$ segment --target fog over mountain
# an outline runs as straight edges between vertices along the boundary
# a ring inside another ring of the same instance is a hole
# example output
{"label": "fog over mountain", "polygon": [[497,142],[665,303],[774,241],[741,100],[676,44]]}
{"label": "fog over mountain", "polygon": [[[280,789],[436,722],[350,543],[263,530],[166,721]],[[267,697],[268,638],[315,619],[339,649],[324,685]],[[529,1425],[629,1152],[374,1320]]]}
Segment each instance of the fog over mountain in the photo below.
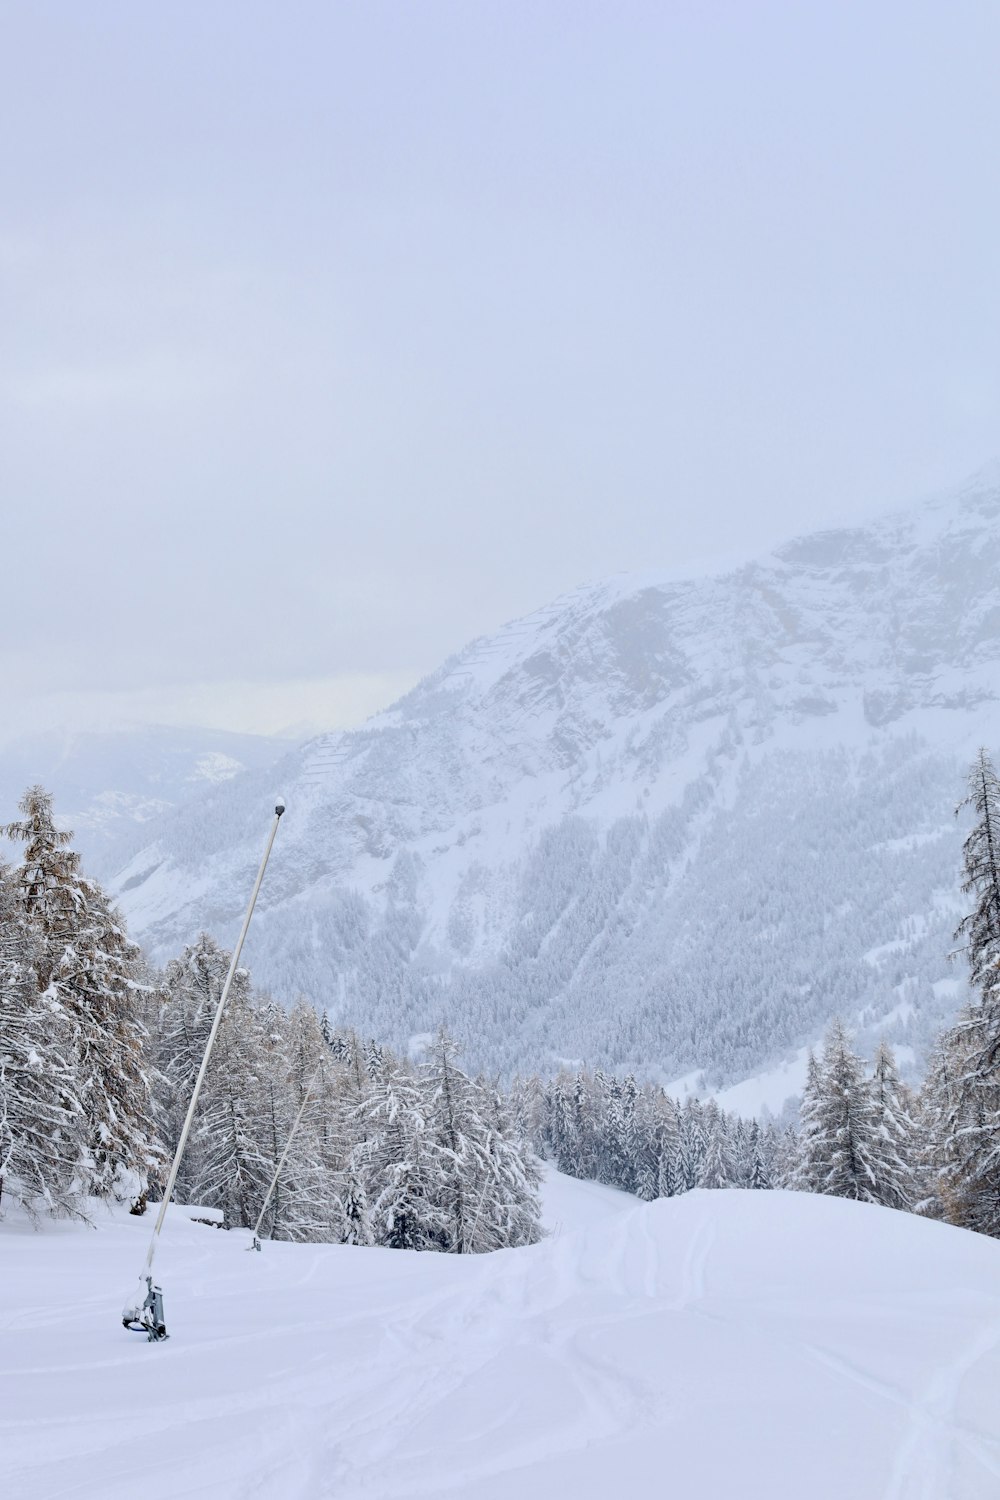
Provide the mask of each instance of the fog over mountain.
{"label": "fog over mountain", "polygon": [[233,939],[263,845],[274,791],[289,801],[245,955],[258,980],[286,1000],[304,992],[342,1021],[402,1043],[447,1017],[475,1065],[508,1071],[578,1060],[675,1078],[702,1070],[714,1087],[764,1072],[812,1041],[835,1012],[859,1026],[862,1046],[884,1032],[912,1068],[931,1033],[959,1001],[965,974],[948,959],[957,912],[961,827],[952,816],[974,748],[1000,740],[1000,469],[990,469],[947,496],[861,528],[810,534],[736,569],[709,578],[619,577],[582,588],[466,648],[364,728],[314,739],[266,771],[252,770],[208,790],[151,825],[152,835],[113,883],[135,935],[163,960],[202,929]]}
{"label": "fog over mountain", "polygon": [[5,796],[0,822],[14,816],[16,799],[28,785],[40,782],[54,794],[58,824],[71,829],[87,870],[100,877],[113,872],[130,848],[145,843],[144,827],[207,787],[227,781],[249,769],[271,766],[286,745],[273,738],[199,728],[187,729],[161,726],[134,726],[102,731],[68,732],[47,731],[19,737],[0,746],[0,784]]}

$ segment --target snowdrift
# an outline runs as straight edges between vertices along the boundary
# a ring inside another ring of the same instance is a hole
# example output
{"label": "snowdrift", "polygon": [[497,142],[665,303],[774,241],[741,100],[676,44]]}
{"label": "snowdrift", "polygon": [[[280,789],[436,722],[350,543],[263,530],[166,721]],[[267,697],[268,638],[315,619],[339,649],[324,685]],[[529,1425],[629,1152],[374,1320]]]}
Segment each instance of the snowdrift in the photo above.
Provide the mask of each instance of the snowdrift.
{"label": "snowdrift", "polygon": [[0,1494],[34,1500],[146,1500],[420,1496],[482,1500],[696,1494],[720,1500],[994,1500],[1000,1485],[1000,1244],[876,1207],[788,1193],[699,1192],[650,1204],[552,1174],[547,1185],[548,1239],[532,1248],[468,1258],[324,1246],[266,1245],[261,1255],[243,1253],[250,1237],[190,1222],[191,1210],[171,1209],[159,1261],[171,1339],[157,1348],[119,1327],[119,1306],[142,1261],[150,1220],[102,1218],[96,1232],[79,1227],[0,1224]]}

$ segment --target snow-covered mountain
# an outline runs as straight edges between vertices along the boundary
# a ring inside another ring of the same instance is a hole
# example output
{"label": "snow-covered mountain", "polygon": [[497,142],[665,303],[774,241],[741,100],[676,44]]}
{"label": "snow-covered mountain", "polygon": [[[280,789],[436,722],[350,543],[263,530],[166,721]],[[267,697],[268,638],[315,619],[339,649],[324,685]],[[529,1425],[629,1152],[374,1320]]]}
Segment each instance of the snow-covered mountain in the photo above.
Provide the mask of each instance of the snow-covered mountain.
{"label": "snow-covered mountain", "polygon": [[289,999],[301,991],[372,1033],[399,1040],[427,1031],[444,1014],[476,1064],[507,1069],[583,1060],[675,1078],[704,1071],[714,1086],[784,1066],[788,1094],[798,1086],[793,1059],[837,1011],[860,1027],[862,1044],[884,1031],[909,1063],[961,995],[962,971],[947,962],[957,910],[961,831],[952,814],[974,748],[1000,740],[1000,470],[989,471],[947,497],[862,527],[813,534],[712,578],[621,577],[580,589],[460,652],[389,710],[358,730],[326,736],[292,752],[272,772],[249,772],[170,814],[117,878],[116,888],[135,933],[164,958],[204,926],[226,940],[234,935],[261,851],[274,790],[289,802],[246,955],[259,980]]}
{"label": "snow-covered mountain", "polygon": [[51,731],[22,737],[0,746],[0,787],[4,791],[0,822],[15,817],[17,800],[28,785],[40,782],[53,793],[59,824],[71,828],[88,872],[101,876],[122,863],[122,851],[147,841],[142,827],[208,787],[231,779],[249,768],[263,768],[273,764],[288,747],[286,742],[262,736],[236,734],[202,728],[183,729],[154,726],[137,726],[108,731],[68,734]]}

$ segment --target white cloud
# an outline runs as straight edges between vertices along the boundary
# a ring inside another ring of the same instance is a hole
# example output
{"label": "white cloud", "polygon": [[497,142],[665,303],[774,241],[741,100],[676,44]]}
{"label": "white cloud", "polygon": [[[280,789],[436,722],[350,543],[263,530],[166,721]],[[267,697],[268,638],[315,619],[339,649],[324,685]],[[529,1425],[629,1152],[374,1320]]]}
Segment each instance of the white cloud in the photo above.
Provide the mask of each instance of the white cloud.
{"label": "white cloud", "polygon": [[29,407],[114,408],[142,407],[155,408],[204,401],[228,395],[238,387],[241,374],[235,365],[222,360],[164,351],[135,358],[103,363],[62,363],[39,369],[10,372],[3,381],[4,395],[10,400]]}

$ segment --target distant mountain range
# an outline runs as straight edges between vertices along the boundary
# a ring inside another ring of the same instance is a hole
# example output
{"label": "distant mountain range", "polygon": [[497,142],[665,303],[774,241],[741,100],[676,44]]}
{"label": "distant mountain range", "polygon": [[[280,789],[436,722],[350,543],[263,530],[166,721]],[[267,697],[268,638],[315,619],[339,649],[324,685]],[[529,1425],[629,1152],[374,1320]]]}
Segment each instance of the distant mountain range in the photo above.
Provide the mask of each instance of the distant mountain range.
{"label": "distant mountain range", "polygon": [[911,1068],[932,1032],[962,999],[963,969],[947,962],[957,915],[961,830],[952,815],[975,747],[1000,741],[1000,472],[988,471],[947,497],[862,527],[810,534],[728,573],[700,579],[616,578],[581,589],[469,646],[364,728],[311,741],[264,770],[260,763],[162,814],[113,882],[135,933],[164,960],[205,926],[227,941],[235,935],[278,790],[289,802],[246,955],[259,981],[287,1000],[304,991],[339,1019],[404,1043],[446,1017],[475,1065],[507,1071],[583,1061],[716,1087],[773,1070],[787,1093],[796,1087],[804,1048],[838,1012],[859,1028],[863,1045],[885,1032]]}
{"label": "distant mountain range", "polygon": [[74,846],[80,850],[86,870],[102,878],[120,866],[133,848],[149,840],[146,825],[195,796],[203,788],[225,782],[247,770],[263,768],[274,763],[290,744],[263,736],[243,735],[198,728],[180,729],[154,726],[72,734],[49,732],[22,737],[0,747],[1,822],[16,816],[16,803],[27,786],[40,781],[53,794],[59,823],[74,830]]}

